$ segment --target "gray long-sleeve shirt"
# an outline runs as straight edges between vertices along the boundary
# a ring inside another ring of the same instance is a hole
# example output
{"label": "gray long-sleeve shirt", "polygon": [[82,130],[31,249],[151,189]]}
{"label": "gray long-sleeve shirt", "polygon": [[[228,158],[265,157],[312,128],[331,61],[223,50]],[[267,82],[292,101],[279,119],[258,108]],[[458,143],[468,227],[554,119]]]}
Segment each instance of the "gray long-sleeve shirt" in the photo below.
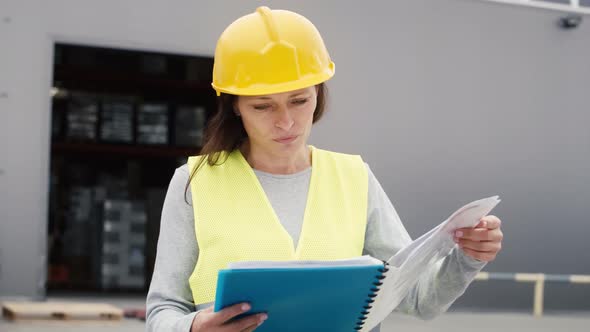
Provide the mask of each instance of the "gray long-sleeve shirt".
{"label": "gray long-sleeve shirt", "polygon": [[[198,257],[198,245],[195,233],[193,207],[185,202],[185,187],[189,177],[187,164],[177,169],[170,183],[163,206],[155,267],[147,297],[147,331],[161,331],[188,332],[197,311],[207,307],[211,303],[198,306],[194,305],[188,280],[195,267]],[[455,248],[447,257],[437,264],[430,267],[428,273],[425,273],[396,310],[425,319],[430,319],[443,312],[463,293],[469,284],[485,264],[465,255],[462,250]],[[412,241],[404,227],[394,207],[367,164],[368,178],[367,226],[363,253],[385,261]],[[280,221],[297,244],[299,238],[311,175],[311,167],[298,173],[286,175],[277,175],[254,170]],[[191,202],[191,194],[189,189],[186,199]],[[372,331],[380,331],[379,326]]]}

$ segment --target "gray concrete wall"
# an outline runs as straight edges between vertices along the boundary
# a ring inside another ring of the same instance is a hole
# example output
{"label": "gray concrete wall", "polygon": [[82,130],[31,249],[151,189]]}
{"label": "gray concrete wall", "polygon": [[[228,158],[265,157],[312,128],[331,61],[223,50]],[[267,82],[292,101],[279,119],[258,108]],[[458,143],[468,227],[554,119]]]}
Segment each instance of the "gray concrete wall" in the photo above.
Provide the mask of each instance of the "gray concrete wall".
{"label": "gray concrete wall", "polygon": [[[477,198],[498,194],[504,199],[494,212],[503,219],[506,236],[503,253],[485,270],[503,272],[533,272],[590,274],[589,219],[585,210],[590,200],[590,132],[587,127],[590,119],[587,85],[590,77],[590,22],[584,22],[580,28],[566,32],[555,25],[561,14],[551,11],[497,4],[475,0],[321,1],[264,1],[270,7],[296,10],[311,19],[321,31],[338,70],[330,85],[331,100],[329,114],[315,127],[311,143],[324,148],[362,154],[380,180],[414,238],[440,222],[462,204]],[[0,106],[0,264],[0,296],[42,296],[46,254],[46,245],[52,45],[54,41],[193,54],[212,55],[218,35],[234,18],[253,11],[258,1],[185,1],[165,2],[133,0],[123,2],[57,0],[53,1],[7,0],[0,2]],[[532,286],[502,282],[474,284],[457,306],[526,308],[531,305]],[[546,300],[548,308],[590,309],[590,286],[548,286]]]}

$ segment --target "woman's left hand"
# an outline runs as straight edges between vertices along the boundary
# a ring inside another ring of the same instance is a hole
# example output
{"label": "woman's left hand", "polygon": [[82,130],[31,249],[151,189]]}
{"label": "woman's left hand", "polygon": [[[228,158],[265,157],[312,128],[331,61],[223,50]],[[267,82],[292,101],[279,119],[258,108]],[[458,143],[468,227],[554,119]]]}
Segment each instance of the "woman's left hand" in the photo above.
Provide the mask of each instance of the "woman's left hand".
{"label": "woman's left hand", "polygon": [[489,215],[482,218],[479,223],[475,228],[463,228],[455,230],[454,240],[464,252],[468,256],[480,261],[487,262],[493,261],[496,257],[497,254],[501,249],[503,234],[501,230],[501,220],[495,216]]}

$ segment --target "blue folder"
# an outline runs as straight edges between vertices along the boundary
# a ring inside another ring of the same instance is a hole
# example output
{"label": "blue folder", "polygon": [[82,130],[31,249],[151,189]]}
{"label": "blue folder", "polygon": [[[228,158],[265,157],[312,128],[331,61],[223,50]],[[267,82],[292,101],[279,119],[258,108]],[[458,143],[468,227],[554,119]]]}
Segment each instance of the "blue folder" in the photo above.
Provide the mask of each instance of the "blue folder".
{"label": "blue folder", "polygon": [[224,269],[219,271],[214,311],[242,302],[249,302],[253,308],[246,314],[265,312],[269,318],[255,330],[260,332],[295,331],[299,332],[306,331],[354,331],[370,307],[371,299],[378,289],[384,268],[383,262],[369,266],[338,266],[316,267]]}

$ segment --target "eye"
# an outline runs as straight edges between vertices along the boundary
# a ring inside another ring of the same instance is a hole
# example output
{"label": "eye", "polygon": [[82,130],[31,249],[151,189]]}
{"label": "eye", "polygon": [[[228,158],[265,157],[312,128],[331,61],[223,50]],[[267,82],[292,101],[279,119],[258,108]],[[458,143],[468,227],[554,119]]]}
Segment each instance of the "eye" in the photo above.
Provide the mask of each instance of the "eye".
{"label": "eye", "polygon": [[255,105],[252,107],[256,110],[261,111],[269,109],[272,106],[268,104],[262,104],[260,105]]}
{"label": "eye", "polygon": [[310,99],[306,98],[301,98],[303,99],[296,99],[292,101],[293,104],[300,105],[304,104]]}

